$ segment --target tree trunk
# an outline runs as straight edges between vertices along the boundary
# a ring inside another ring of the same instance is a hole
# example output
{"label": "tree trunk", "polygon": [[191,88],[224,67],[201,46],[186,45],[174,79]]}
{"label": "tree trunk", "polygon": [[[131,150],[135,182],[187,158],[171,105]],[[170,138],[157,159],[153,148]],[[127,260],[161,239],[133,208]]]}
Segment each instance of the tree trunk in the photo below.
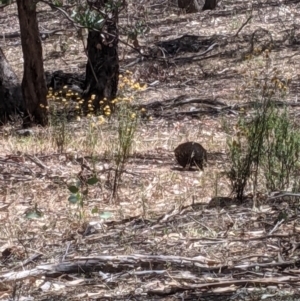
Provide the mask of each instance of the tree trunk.
{"label": "tree trunk", "polygon": [[42,52],[42,48],[36,15],[36,1],[32,0],[17,0],[19,21],[24,62],[24,70],[22,84],[22,89],[25,105],[26,112],[23,121],[23,126],[29,126],[34,123],[44,126],[48,125],[48,117],[46,109],[48,105],[46,96],[47,94],[47,90],[44,73]]}
{"label": "tree trunk", "polygon": [[5,57],[0,47],[0,124],[4,124],[10,120],[14,120],[14,115],[20,115],[24,111],[22,93],[20,84],[18,79]]}
{"label": "tree trunk", "polygon": [[[85,94],[85,99],[94,94],[96,97],[93,101],[94,110],[103,111],[103,107],[107,105],[111,106],[110,101],[116,97],[118,85],[119,73],[118,42],[118,31],[117,27],[118,19],[118,13],[117,9],[110,14],[106,16],[104,25],[100,31],[94,31],[90,30],[88,35],[87,48],[88,61],[86,67]],[[106,1],[100,0],[93,2],[93,8],[103,9]],[[99,101],[102,101],[100,105]]]}

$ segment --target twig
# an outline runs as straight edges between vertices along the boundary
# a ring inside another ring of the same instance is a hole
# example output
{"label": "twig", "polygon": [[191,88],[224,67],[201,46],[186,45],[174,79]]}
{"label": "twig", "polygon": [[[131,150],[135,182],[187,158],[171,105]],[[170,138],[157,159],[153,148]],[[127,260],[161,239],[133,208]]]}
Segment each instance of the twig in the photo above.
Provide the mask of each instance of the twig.
{"label": "twig", "polygon": [[65,260],[65,258],[67,255],[68,254],[71,243],[72,242],[67,242],[67,247],[65,253],[62,258],[61,262],[64,262]]}
{"label": "twig", "polygon": [[43,169],[47,169],[48,171],[48,167],[41,162],[42,161],[37,158],[38,157],[32,156],[25,154],[24,156],[29,159],[29,160],[33,162],[37,165]]}
{"label": "twig", "polygon": [[270,235],[277,230],[279,226],[283,223],[284,223],[285,220],[283,219],[279,221],[278,221],[274,227],[269,233],[269,235]]}
{"label": "twig", "polygon": [[241,27],[239,29],[235,35],[236,38],[240,32],[247,24],[252,18],[254,16],[250,15],[248,19],[247,19],[245,23],[243,23]]}
{"label": "twig", "polygon": [[185,58],[187,57],[180,57],[173,59],[176,61],[184,59],[186,59],[195,60],[192,58],[196,58],[202,56],[211,51],[217,46],[219,46],[219,44],[217,43],[215,43],[211,45],[208,49],[201,53],[197,55],[191,57]]}

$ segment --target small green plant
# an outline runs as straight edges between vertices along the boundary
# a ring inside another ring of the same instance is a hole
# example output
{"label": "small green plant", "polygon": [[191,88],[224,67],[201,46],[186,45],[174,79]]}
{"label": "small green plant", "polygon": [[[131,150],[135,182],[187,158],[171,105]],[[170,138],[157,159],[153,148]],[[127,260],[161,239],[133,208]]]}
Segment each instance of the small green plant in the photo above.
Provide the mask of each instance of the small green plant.
{"label": "small green plant", "polygon": [[28,219],[33,219],[40,218],[44,215],[43,214],[39,209],[37,203],[36,205],[35,203],[34,208],[28,208],[25,213],[25,217]]}
{"label": "small green plant", "polygon": [[50,114],[50,123],[52,131],[52,140],[55,145],[56,146],[59,153],[63,153],[65,149],[66,143],[68,138],[67,127],[67,120],[66,115],[64,112],[58,113],[54,113],[54,112]]}
{"label": "small green plant", "polygon": [[[112,198],[115,198],[121,178],[125,168],[131,149],[138,122],[140,116],[145,117],[147,111],[143,108],[139,110],[134,106],[132,104],[133,100],[138,99],[138,94],[146,88],[146,85],[140,85],[140,83],[136,82],[131,78],[132,74],[130,71],[126,71],[125,76],[121,75],[119,77],[119,94],[117,98],[111,101],[115,105],[116,123],[118,137],[117,137],[115,145],[113,146],[114,152],[114,160],[116,166],[113,179],[112,190]],[[104,108],[104,115],[108,117],[112,114],[109,105]]]}
{"label": "small green plant", "polygon": [[125,27],[124,30],[127,36],[127,44],[130,40],[133,43],[134,47],[139,47],[138,37],[143,36],[148,32],[149,32],[149,29],[145,21],[143,20],[135,21],[134,23],[131,19],[131,24]]}
{"label": "small green plant", "polygon": [[97,117],[93,116],[89,117],[88,123],[88,127],[86,133],[84,145],[85,145],[86,149],[90,154],[90,156],[94,159],[96,151],[96,147],[99,140],[100,140],[99,136],[101,136],[101,127],[102,125],[105,121],[104,117],[101,115]]}
{"label": "small green plant", "polygon": [[[88,199],[89,186],[94,185],[99,182],[96,176],[94,176],[86,180],[86,182],[78,181],[73,185],[68,186],[68,188],[71,193],[68,199],[68,201],[72,204],[77,204],[78,208],[78,216],[80,220],[84,218],[85,214],[84,206]],[[96,213],[95,209],[92,209],[92,213]]]}
{"label": "small green plant", "polygon": [[268,128],[267,138],[263,146],[264,153],[266,154],[263,159],[262,165],[265,171],[266,185],[269,190],[278,190],[291,189],[292,184],[294,187],[295,173],[299,166],[298,164],[300,151],[300,132],[289,115],[286,108],[278,112],[274,110],[269,117],[269,122],[270,128]]}
{"label": "small green plant", "polygon": [[78,93],[72,92],[70,89],[69,91],[67,86],[64,86],[61,90],[57,91],[53,91],[53,89],[49,88],[47,96],[49,107],[40,106],[47,110],[49,118],[52,131],[51,139],[57,148],[58,152],[62,153],[65,149],[66,145],[69,141],[71,137],[71,134],[69,128],[68,120],[76,116],[79,118],[79,116],[81,113],[81,107],[83,100],[79,97]]}
{"label": "small green plant", "polygon": [[117,124],[118,136],[115,155],[114,157],[115,161],[116,167],[114,175],[113,190],[112,199],[116,196],[118,185],[125,168],[125,165],[128,159],[132,145],[134,137],[135,132],[137,127],[138,116],[137,115],[129,104],[125,103],[121,103],[118,108],[117,117]]}

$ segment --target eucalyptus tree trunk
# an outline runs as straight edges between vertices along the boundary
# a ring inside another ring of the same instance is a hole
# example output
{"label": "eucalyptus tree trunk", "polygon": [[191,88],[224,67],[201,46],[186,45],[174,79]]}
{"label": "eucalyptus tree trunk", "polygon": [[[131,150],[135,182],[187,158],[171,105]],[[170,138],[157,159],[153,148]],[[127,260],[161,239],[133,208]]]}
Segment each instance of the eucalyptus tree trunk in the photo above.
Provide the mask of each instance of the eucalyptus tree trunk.
{"label": "eucalyptus tree trunk", "polygon": [[33,123],[45,126],[48,124],[48,115],[46,109],[47,105],[47,88],[44,74],[42,50],[42,46],[39,34],[38,24],[36,14],[36,5],[37,1],[31,0],[17,0],[18,12],[20,26],[21,40],[24,62],[24,70],[22,84],[22,90],[24,99],[25,113],[23,120],[23,126],[29,126]]}
{"label": "eucalyptus tree trunk", "polygon": [[[87,49],[88,61],[86,66],[85,95],[86,100],[92,95],[96,95],[93,98],[93,105],[95,110],[103,109],[105,105],[110,104],[110,101],[116,97],[118,86],[119,72],[118,39],[119,35],[117,26],[118,24],[118,19],[119,9],[116,7],[109,13],[104,16],[102,25],[100,31],[90,30],[88,34]],[[103,12],[106,4],[112,0],[97,0],[90,3],[88,2],[92,7],[100,12]],[[101,104],[98,102],[102,101]]]}

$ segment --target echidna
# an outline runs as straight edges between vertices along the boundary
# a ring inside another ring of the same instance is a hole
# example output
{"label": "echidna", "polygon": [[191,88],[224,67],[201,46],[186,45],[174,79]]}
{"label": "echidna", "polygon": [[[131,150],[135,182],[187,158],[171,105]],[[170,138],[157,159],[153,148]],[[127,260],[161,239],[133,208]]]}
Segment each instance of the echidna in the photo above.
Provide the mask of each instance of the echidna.
{"label": "echidna", "polygon": [[203,163],[204,159],[207,163],[207,153],[205,149],[199,143],[193,142],[186,142],[181,144],[174,150],[177,161],[183,168],[188,168],[192,166],[196,166],[203,170]]}

